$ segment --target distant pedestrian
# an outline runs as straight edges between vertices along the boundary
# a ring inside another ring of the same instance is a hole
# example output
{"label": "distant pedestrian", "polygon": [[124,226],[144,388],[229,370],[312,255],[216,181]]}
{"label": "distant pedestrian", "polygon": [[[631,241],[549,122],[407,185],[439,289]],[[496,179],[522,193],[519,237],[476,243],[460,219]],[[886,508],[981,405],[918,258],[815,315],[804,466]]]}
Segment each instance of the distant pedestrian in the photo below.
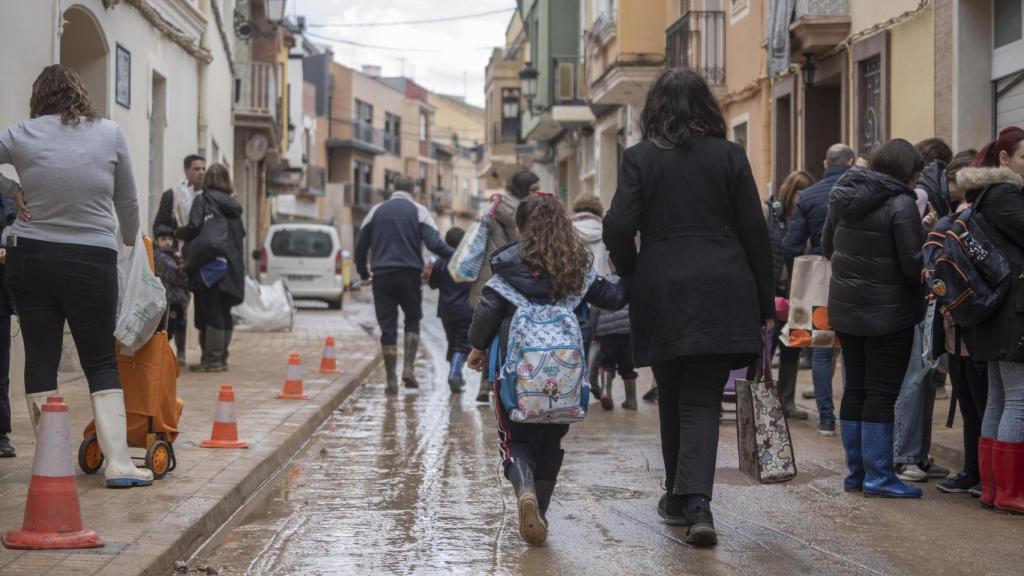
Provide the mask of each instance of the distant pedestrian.
{"label": "distant pedestrian", "polygon": [[174,232],[179,227],[187,224],[192,204],[196,196],[202,191],[207,164],[205,158],[196,154],[190,154],[184,158],[184,178],[176,187],[168,189],[162,194],[158,209],[153,225],[154,236],[158,226],[168,227]]}
{"label": "distant pedestrian", "polygon": [[969,168],[957,173],[957,182],[979,214],[984,217],[989,238],[995,247],[1011,264],[1010,287],[997,312],[975,327],[970,353],[974,361],[988,363],[988,392],[979,445],[979,462],[983,487],[981,496],[983,505],[1024,514],[1024,315],[1021,311],[1024,300],[1024,162],[1024,129],[1014,126],[1002,130],[996,139],[981,149]]}
{"label": "distant pedestrian", "polygon": [[[791,272],[794,258],[805,254],[822,255],[822,234],[828,212],[828,201],[831,190],[841,176],[849,170],[856,157],[850,146],[839,143],[828,148],[824,162],[825,172],[823,178],[803,191],[790,218],[784,240],[786,264]],[[824,436],[835,436],[835,419],[832,383],[836,357],[834,348],[813,348],[812,353],[812,380],[819,417],[818,432]]]}
{"label": "distant pedestrian", "polygon": [[135,245],[139,225],[137,192],[127,140],[117,123],[99,117],[79,76],[68,67],[56,64],[44,68],[34,83],[30,103],[30,119],[0,130],[0,164],[13,164],[21,185],[0,176],[0,192],[17,199],[19,218],[6,233],[5,281],[16,301],[25,350],[25,396],[34,433],[45,398],[58,391],[57,380],[66,323],[69,327],[89,386],[98,442],[105,460],[106,485],[112,488],[151,485],[153,472],[135,466],[128,452],[125,408],[116,355],[114,334],[118,303],[118,252],[122,244]]}
{"label": "distant pedestrian", "polygon": [[161,280],[165,289],[168,308],[166,330],[173,338],[176,348],[179,365],[184,366],[186,361],[186,343],[184,335],[187,331],[187,311],[191,296],[188,290],[188,278],[184,270],[184,263],[181,251],[176,248],[174,234],[170,227],[160,225],[155,229],[156,243],[154,258],[156,274]]}
{"label": "distant pedestrian", "polygon": [[[539,176],[528,170],[520,170],[507,183],[505,190],[492,196],[490,205],[486,211],[482,221],[488,224],[490,233],[483,262],[478,278],[472,285],[469,300],[470,306],[475,308],[482,294],[485,285],[492,275],[490,264],[491,257],[497,250],[519,239],[515,221],[515,216],[520,202],[528,196],[540,192]],[[482,374],[478,393],[476,398],[476,402],[488,402],[492,385],[486,378],[486,374]]]}
{"label": "distant pedestrian", "polygon": [[[7,284],[4,280],[4,265],[6,261],[6,252],[5,248],[0,248],[0,458],[16,457],[16,449],[10,441],[9,435],[12,431],[10,396],[9,397],[10,379],[11,318],[15,311],[13,300],[9,293]],[[17,215],[17,208],[14,200],[0,194],[0,238],[5,229],[14,223]]]}
{"label": "distant pedestrian", "polygon": [[924,231],[912,187],[924,166],[923,157],[909,142],[895,138],[873,152],[869,169],[854,168],[845,174],[834,187],[828,202],[828,216],[822,238],[823,254],[832,261],[833,272],[829,294],[829,318],[842,344],[846,382],[840,410],[842,437],[849,473],[844,482],[846,492],[863,491],[866,496],[916,498],[922,495],[921,489],[903,484],[895,475],[893,447],[894,407],[911,354],[915,327],[924,317],[925,303],[922,280]]}
{"label": "distant pedestrian", "polygon": [[640,121],[643,141],[624,152],[616,194],[604,222],[604,239],[617,272],[630,283],[630,319],[634,354],[637,366],[652,366],[659,391],[659,409],[666,490],[657,509],[667,523],[688,526],[686,541],[699,546],[716,545],[717,537],[710,507],[717,459],[721,402],[730,370],[754,364],[762,349],[765,335],[773,330],[775,284],[772,274],[771,248],[758,192],[744,148],[725,139],[725,120],[705,80],[693,70],[675,68],[665,71],[650,89]]}
{"label": "distant pedestrian", "polygon": [[[805,171],[794,171],[787,176],[777,194],[766,201],[766,217],[772,250],[772,273],[776,283],[775,287],[776,297],[788,300],[792,273],[790,262],[785,253],[784,242],[790,220],[796,209],[797,204],[803,192],[815,183],[813,177]],[[778,317],[773,336],[774,350],[778,350],[779,362],[778,390],[784,413],[790,419],[804,420],[808,419],[808,413],[798,408],[795,403],[795,393],[801,349],[787,347],[780,342],[781,329],[787,321],[787,317]]]}
{"label": "distant pedestrian", "polygon": [[[613,310],[626,304],[625,288],[599,277],[588,285],[587,280],[591,275],[590,256],[575,234],[564,208],[557,198],[546,195],[530,197],[520,203],[516,213],[516,222],[521,240],[502,248],[493,255],[491,261],[495,276],[500,278],[524,299],[534,304],[547,305],[574,300],[582,302],[574,309],[578,320],[585,310],[583,302]],[[499,395],[503,386],[515,386],[498,380],[494,385],[496,415],[505,476],[516,491],[520,534],[529,544],[540,545],[546,538],[548,527],[546,514],[564,457],[561,440],[569,430],[569,424],[520,423],[511,420]],[[475,310],[470,331],[471,353],[468,361],[471,368],[480,371],[484,370],[492,343],[498,338],[501,359],[507,354],[509,327],[517,307],[489,282]]]}
{"label": "distant pedestrian", "polygon": [[418,388],[419,384],[415,372],[415,361],[420,339],[420,323],[422,316],[422,285],[421,274],[424,269],[423,246],[441,258],[450,258],[455,250],[441,239],[436,224],[428,209],[413,198],[417,185],[411,177],[402,176],[395,182],[395,191],[389,199],[373,207],[364,219],[357,242],[355,258],[357,270],[363,280],[369,280],[372,270],[373,278],[372,287],[377,320],[382,333],[380,338],[386,373],[386,394],[398,394],[397,360],[398,356],[397,339],[398,311],[400,307],[405,317],[404,334],[404,365],[402,380],[406,388]]}
{"label": "distant pedestrian", "polygon": [[[244,301],[245,290],[244,240],[246,233],[241,219],[243,210],[235,195],[228,168],[222,164],[212,164],[204,177],[203,192],[192,205],[188,222],[177,229],[176,236],[187,243],[184,250],[185,270],[189,277],[190,286],[195,296],[195,326],[199,330],[202,353],[200,362],[189,367],[194,372],[220,372],[228,370],[228,360],[234,325],[231,309]],[[210,242],[221,239],[224,244]]]}
{"label": "distant pedestrian", "polygon": [[[468,303],[470,284],[455,282],[448,271],[449,259],[442,258],[434,263],[428,280],[429,288],[439,290],[438,315],[442,322],[446,334],[447,342],[446,358],[449,363],[448,382],[452,393],[461,393],[464,387],[463,368],[470,351],[468,335],[473,312]],[[456,248],[462,240],[466,231],[459,227],[452,227],[446,232],[445,241],[451,248]]]}

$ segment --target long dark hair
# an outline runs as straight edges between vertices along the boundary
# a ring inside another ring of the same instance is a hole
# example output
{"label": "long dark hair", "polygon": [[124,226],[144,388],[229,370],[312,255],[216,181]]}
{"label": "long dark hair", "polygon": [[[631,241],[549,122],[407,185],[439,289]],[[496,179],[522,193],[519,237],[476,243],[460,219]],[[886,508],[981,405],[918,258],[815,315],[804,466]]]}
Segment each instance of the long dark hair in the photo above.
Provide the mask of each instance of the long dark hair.
{"label": "long dark hair", "polygon": [[903,183],[907,184],[923,170],[925,164],[923,155],[907,140],[900,138],[896,138],[888,141],[875,151],[870,158],[869,167],[873,171],[888,175]]}
{"label": "long dark hair", "polygon": [[649,90],[640,123],[643,138],[665,148],[678,146],[697,136],[708,136],[724,138],[726,133],[725,122],[720,108],[703,77],[690,69],[671,68],[662,73]]}
{"label": "long dark hair", "polygon": [[35,118],[47,115],[60,115],[64,124],[78,124],[82,118],[92,122],[100,117],[93,107],[89,95],[79,75],[68,67],[58,64],[45,67],[34,82],[30,103],[30,117]]}
{"label": "long dark hair", "polygon": [[589,252],[580,241],[560,200],[550,195],[535,195],[528,197],[519,204],[516,215],[516,224],[521,234],[520,253],[522,260],[533,272],[545,275],[549,281],[551,302],[558,302],[571,295],[581,293],[590,263]]}
{"label": "long dark hair", "polygon": [[216,189],[232,195],[234,191],[231,181],[231,176],[229,170],[224,164],[216,163],[209,166],[205,174],[203,189]]}
{"label": "long dark hair", "polygon": [[508,182],[506,189],[512,196],[518,199],[526,198],[530,193],[530,188],[539,181],[539,177],[530,170],[521,170],[514,175]]}

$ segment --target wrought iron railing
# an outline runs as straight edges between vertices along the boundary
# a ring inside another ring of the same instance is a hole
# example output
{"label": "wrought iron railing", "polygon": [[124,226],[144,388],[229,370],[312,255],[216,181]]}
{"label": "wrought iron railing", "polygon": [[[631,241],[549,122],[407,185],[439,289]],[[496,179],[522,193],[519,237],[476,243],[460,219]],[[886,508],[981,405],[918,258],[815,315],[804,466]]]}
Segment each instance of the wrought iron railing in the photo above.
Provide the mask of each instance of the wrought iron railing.
{"label": "wrought iron railing", "polygon": [[278,96],[276,72],[274,64],[261,62],[237,63],[238,76],[236,83],[235,105],[237,109],[271,115],[276,117]]}
{"label": "wrought iron railing", "polygon": [[725,11],[688,11],[666,31],[666,50],[668,62],[671,67],[679,67],[692,69],[700,73],[712,85],[725,85]]}

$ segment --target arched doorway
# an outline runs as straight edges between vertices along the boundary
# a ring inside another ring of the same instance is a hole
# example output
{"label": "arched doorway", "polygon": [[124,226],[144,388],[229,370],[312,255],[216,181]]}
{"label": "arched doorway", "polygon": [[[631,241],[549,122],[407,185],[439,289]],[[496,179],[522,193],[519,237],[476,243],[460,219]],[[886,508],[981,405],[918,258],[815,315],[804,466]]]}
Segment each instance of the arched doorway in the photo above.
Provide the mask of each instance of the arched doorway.
{"label": "arched doorway", "polygon": [[73,6],[64,12],[63,17],[65,21],[60,39],[60,62],[76,71],[82,79],[90,95],[94,107],[101,116],[109,117],[108,102],[108,92],[109,48],[101,30],[93,15],[86,9],[80,6]]}

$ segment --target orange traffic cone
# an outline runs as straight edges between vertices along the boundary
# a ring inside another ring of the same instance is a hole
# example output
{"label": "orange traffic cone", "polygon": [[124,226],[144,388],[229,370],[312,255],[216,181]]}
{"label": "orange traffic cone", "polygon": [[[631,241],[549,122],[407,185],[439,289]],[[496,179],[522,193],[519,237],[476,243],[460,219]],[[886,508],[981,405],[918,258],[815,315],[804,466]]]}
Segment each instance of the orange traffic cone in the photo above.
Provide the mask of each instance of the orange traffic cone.
{"label": "orange traffic cone", "polygon": [[54,395],[48,397],[41,407],[37,432],[37,443],[33,468],[25,509],[23,525],[21,529],[6,533],[2,537],[3,545],[13,549],[56,549],[93,548],[105,546],[103,540],[92,530],[83,529],[70,445],[70,420],[67,406],[61,396]]}
{"label": "orange traffic cone", "polygon": [[201,447],[208,448],[247,448],[247,443],[238,440],[238,434],[235,413],[235,401],[232,385],[222,385],[220,391],[212,429],[211,439],[201,442]]}
{"label": "orange traffic cone", "polygon": [[336,358],[336,350],[335,341],[333,337],[328,336],[326,340],[323,353],[320,367],[315,371],[319,374],[341,374],[342,370],[337,367]]}
{"label": "orange traffic cone", "polygon": [[301,362],[299,354],[290,354],[286,379],[283,390],[275,395],[277,399],[298,400],[306,400],[310,397],[304,394],[301,370]]}

